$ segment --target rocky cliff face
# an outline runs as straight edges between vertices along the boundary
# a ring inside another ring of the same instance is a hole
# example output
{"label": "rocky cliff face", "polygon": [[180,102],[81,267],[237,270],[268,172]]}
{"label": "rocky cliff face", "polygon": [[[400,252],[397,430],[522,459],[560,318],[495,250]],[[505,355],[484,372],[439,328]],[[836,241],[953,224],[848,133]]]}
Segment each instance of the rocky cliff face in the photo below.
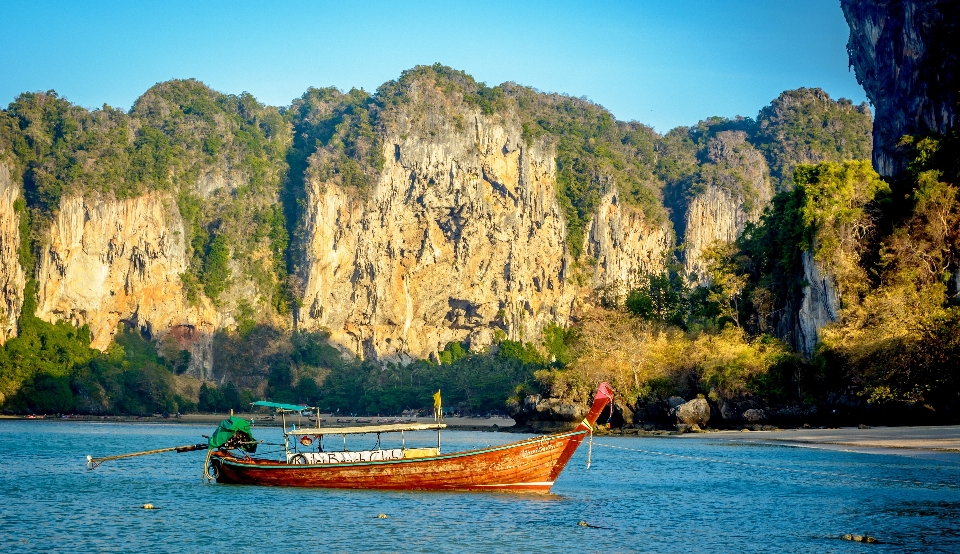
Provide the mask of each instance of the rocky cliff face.
{"label": "rocky cliff face", "polygon": [[17,323],[23,303],[23,295],[25,283],[25,275],[20,263],[18,252],[21,243],[20,228],[20,217],[13,204],[21,197],[19,186],[12,179],[8,166],[0,161],[0,346],[17,334]]}
{"label": "rocky cliff face", "polygon": [[639,209],[619,202],[616,193],[610,192],[601,199],[596,213],[591,221],[584,250],[591,259],[597,262],[591,277],[591,285],[600,289],[607,296],[622,299],[638,283],[638,279],[643,275],[662,271],[664,264],[664,255],[673,245],[673,236],[666,227],[648,225]]}
{"label": "rocky cliff face", "polygon": [[756,221],[773,196],[773,190],[769,177],[769,170],[763,155],[747,142],[745,133],[741,131],[722,131],[709,140],[697,193],[691,198],[686,208],[683,238],[685,270],[691,282],[697,285],[708,284],[707,265],[703,257],[705,250],[718,243],[730,243],[737,239],[747,223]]}
{"label": "rocky cliff face", "polygon": [[38,299],[37,316],[48,321],[68,320],[77,325],[90,325],[93,348],[106,349],[121,322],[139,329],[148,336],[157,337],[172,332],[182,346],[192,352],[192,365],[199,375],[209,375],[211,361],[210,342],[211,332],[221,324],[221,318],[211,306],[191,307],[186,300],[180,278],[187,266],[183,223],[171,199],[160,195],[150,194],[138,198],[123,200],[72,197],[64,199],[50,226],[45,244],[41,250],[37,267]]}
{"label": "rocky cliff face", "polygon": [[882,176],[898,175],[905,167],[905,152],[897,146],[904,135],[945,134],[956,128],[960,85],[956,45],[960,40],[960,3],[955,0],[874,0],[870,1],[841,0],[841,6],[851,30],[848,48],[851,63],[861,84],[876,109],[874,129],[873,165]]}
{"label": "rocky cliff face", "polygon": [[[127,115],[116,111],[88,112],[52,95],[29,96],[10,110],[18,124],[0,128],[17,140],[28,140],[36,152],[22,160],[22,181],[29,180],[36,267],[25,269],[37,279],[38,317],[91,326],[94,348],[106,349],[119,324],[136,327],[155,339],[171,336],[192,353],[191,372],[208,379],[212,374],[212,333],[263,324],[276,330],[326,330],[341,349],[368,359],[403,362],[428,357],[455,340],[479,351],[502,338],[535,343],[548,323],[570,323],[583,302],[623,297],[645,274],[664,270],[664,256],[677,244],[662,202],[664,187],[674,189],[674,220],[691,282],[706,283],[705,249],[735,240],[748,222],[755,221],[773,195],[769,167],[787,168],[816,154],[802,150],[803,160],[787,156],[772,167],[764,156],[788,143],[800,145],[846,124],[838,123],[818,134],[806,131],[829,119],[831,100],[821,90],[787,95],[765,119],[760,139],[751,120],[711,120],[670,133],[676,144],[639,124],[617,122],[607,111],[588,102],[511,85],[490,89],[449,68],[416,68],[374,94],[312,89],[283,112],[257,104],[252,97],[222,95],[195,81],[173,81],[152,87]],[[18,267],[19,222],[12,204],[22,193],[5,168],[0,170],[0,257],[4,266],[0,342],[12,335],[22,302],[24,271]],[[63,127],[92,134],[67,137],[82,156],[67,161],[49,146]],[[61,111],[43,112],[49,102],[59,102]],[[106,142],[97,129],[116,129]],[[134,157],[121,155],[132,140]],[[79,147],[101,143],[96,153]]]}
{"label": "rocky cliff face", "polygon": [[464,341],[475,351],[493,344],[496,333],[518,341],[536,341],[547,322],[565,324],[579,301],[597,285],[631,286],[644,268],[658,268],[668,241],[666,229],[646,227],[640,211],[617,204],[615,191],[606,196],[592,222],[585,250],[598,261],[596,267],[573,263],[565,248],[566,223],[556,197],[554,152],[548,142],[524,143],[518,117],[483,114],[465,105],[452,103],[428,87],[418,92],[428,109],[402,109],[387,121],[382,142],[385,164],[369,198],[314,177],[306,186],[304,301],[297,315],[300,329],[328,329],[334,342],[359,355],[386,361],[407,361],[430,356],[452,341]]}
{"label": "rocky cliff face", "polygon": [[819,330],[826,325],[838,321],[839,303],[834,279],[822,269],[822,264],[816,261],[810,251],[805,251],[802,255],[805,285],[802,291],[802,299],[797,315],[795,347],[808,358],[812,356],[819,340]]}
{"label": "rocky cliff face", "polygon": [[[742,130],[724,130],[708,136],[697,154],[699,161],[698,169],[683,194],[686,201],[676,202],[677,192],[672,190],[675,208],[681,210],[680,218],[674,217],[681,232],[684,267],[689,283],[695,286],[710,286],[708,259],[704,256],[709,249],[736,241],[748,223],[757,221],[772,200],[774,192],[767,159],[750,141],[749,135]],[[834,279],[813,258],[809,251],[802,255],[803,278],[807,284],[797,296],[783,299],[783,304],[770,315],[773,331],[807,357],[811,357],[819,340],[819,329],[837,320],[839,307]],[[796,165],[797,160],[787,157],[777,162],[784,166]]]}

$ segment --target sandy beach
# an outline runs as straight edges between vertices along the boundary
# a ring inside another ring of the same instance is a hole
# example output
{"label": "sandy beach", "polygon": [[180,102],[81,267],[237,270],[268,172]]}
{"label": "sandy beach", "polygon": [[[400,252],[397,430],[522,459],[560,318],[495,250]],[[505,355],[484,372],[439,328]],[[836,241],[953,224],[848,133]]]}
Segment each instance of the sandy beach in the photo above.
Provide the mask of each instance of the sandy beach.
{"label": "sandy beach", "polygon": [[891,454],[928,458],[960,463],[960,426],[930,426],[926,427],[894,427],[819,429],[792,429],[772,431],[721,431],[708,434],[687,434],[679,436],[685,438],[706,436],[740,442],[751,442],[761,444],[775,444],[834,450],[842,450],[866,453]]}

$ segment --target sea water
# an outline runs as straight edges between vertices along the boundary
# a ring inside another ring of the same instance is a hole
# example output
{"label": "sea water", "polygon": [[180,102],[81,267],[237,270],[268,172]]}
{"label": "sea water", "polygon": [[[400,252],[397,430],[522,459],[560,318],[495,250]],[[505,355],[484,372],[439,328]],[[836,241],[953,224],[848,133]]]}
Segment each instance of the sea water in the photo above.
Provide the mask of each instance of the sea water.
{"label": "sea water", "polygon": [[[587,469],[588,443],[584,442],[548,495],[327,490],[205,484],[201,482],[204,452],[170,453],[107,462],[91,472],[85,468],[86,458],[202,442],[212,428],[189,425],[12,421],[0,421],[0,552],[772,552],[849,552],[960,551],[960,456],[947,454],[924,458],[886,453],[865,453],[759,444],[708,435],[692,438],[594,437],[591,468]],[[445,452],[510,442],[525,436],[507,433],[447,431],[441,440]],[[255,438],[278,444],[282,437],[278,428],[254,428]],[[844,534],[874,535],[882,543],[866,544],[841,540]],[[374,436],[352,437],[349,448],[372,448]],[[436,434],[423,432],[423,447],[436,442]],[[261,445],[266,456],[277,456],[278,446]],[[333,438],[325,438],[325,448],[334,449]]]}

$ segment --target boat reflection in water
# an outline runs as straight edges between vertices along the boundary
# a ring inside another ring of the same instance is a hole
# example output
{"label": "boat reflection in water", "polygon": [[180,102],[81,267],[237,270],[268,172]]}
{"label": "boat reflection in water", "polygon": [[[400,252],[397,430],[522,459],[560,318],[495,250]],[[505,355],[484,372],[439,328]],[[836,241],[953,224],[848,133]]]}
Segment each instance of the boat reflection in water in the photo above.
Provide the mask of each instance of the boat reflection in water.
{"label": "boat reflection in water", "polygon": [[[601,383],[589,413],[575,429],[494,447],[451,453],[441,452],[440,431],[446,424],[398,424],[360,427],[285,429],[285,459],[273,460],[249,456],[255,445],[247,430],[226,430],[216,442],[217,433],[212,437],[207,459],[209,475],[219,483],[282,486],[365,489],[548,492],[571,457],[592,428],[600,414],[614,396],[608,383]],[[383,433],[401,433],[401,442],[404,433],[437,430],[437,448],[380,449],[379,435]],[[325,452],[320,449],[323,436],[342,435],[346,446],[346,434],[378,434],[376,450]],[[301,452],[296,445],[292,452],[289,447],[290,438],[302,446],[318,445],[316,451]],[[283,406],[269,403],[258,403],[267,406]]]}

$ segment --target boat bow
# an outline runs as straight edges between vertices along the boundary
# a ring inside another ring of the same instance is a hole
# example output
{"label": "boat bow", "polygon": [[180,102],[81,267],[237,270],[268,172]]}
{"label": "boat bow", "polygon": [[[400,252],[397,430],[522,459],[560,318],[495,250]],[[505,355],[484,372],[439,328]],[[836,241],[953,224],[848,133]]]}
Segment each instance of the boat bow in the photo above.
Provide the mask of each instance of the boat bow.
{"label": "boat bow", "polygon": [[579,424],[575,430],[578,434],[570,440],[558,459],[552,470],[550,475],[551,481],[555,481],[562,471],[576,450],[582,442],[587,433],[592,433],[593,427],[602,412],[612,400],[614,396],[614,392],[611,387],[607,382],[601,382],[599,386],[592,405],[584,420]]}

